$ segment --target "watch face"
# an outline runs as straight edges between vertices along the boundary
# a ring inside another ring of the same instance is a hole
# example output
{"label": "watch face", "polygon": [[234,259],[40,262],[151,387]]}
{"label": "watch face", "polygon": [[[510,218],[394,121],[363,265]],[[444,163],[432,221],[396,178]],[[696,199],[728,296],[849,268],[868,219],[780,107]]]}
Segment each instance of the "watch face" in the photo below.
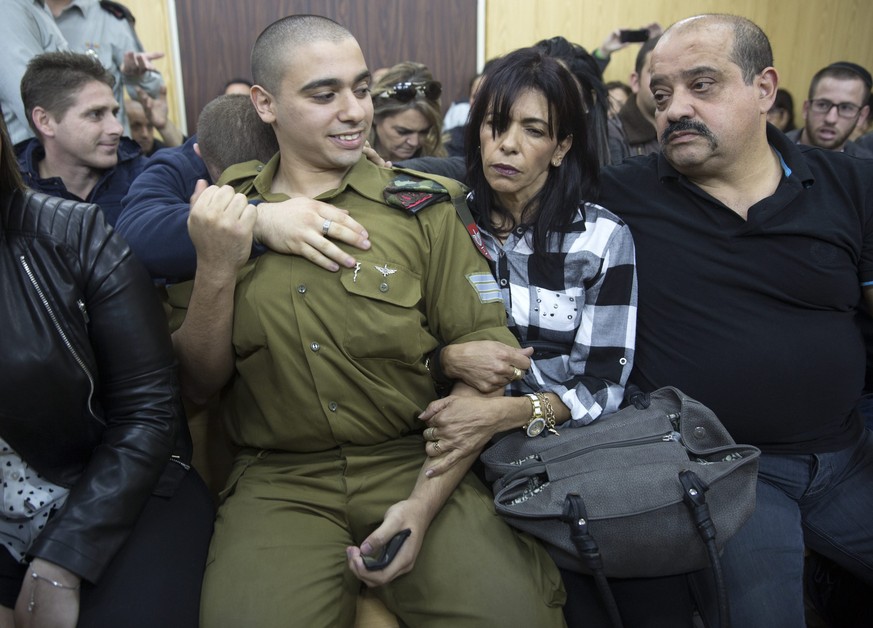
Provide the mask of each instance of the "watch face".
{"label": "watch face", "polygon": [[526,432],[529,437],[534,437],[540,435],[545,428],[546,424],[545,419],[541,418],[537,418],[530,422],[527,427]]}

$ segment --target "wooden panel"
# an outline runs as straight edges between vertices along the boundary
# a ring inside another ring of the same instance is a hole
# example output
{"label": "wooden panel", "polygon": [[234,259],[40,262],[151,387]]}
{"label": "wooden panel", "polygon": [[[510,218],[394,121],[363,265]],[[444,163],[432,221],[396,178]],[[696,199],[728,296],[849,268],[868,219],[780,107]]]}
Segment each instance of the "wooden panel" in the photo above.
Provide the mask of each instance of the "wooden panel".
{"label": "wooden panel", "polygon": [[[486,59],[555,35],[562,35],[593,51],[613,28],[637,28],[657,21],[665,27],[682,18],[705,12],[731,13],[747,17],[762,27],[770,38],[781,85],[794,94],[798,117],[812,74],[833,61],[849,59],[873,71],[873,40],[868,33],[873,20],[873,3],[868,0],[807,0],[797,3],[780,0],[653,0],[643,3],[636,0],[614,0],[610,3],[599,0],[486,0],[485,51]],[[605,79],[627,81],[633,69],[637,46],[631,45],[615,54],[605,73]]]}
{"label": "wooden panel", "polygon": [[288,0],[240,2],[236,0],[176,0],[179,36],[188,123],[193,130],[198,113],[208,101],[218,95],[229,77],[250,77],[250,50],[259,33],[273,21],[290,14],[312,13],[327,16],[346,26],[358,39],[371,70],[409,59],[425,63],[444,87],[443,107],[466,94],[468,81],[475,72],[476,0],[366,0]]}

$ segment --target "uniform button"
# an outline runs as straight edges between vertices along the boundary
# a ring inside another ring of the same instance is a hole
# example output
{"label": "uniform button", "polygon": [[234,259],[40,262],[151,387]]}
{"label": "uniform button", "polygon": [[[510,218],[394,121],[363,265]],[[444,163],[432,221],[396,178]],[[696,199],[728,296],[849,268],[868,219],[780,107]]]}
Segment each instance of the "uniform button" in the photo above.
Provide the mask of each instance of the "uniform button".
{"label": "uniform button", "polygon": [[256,168],[257,173],[258,172],[261,172],[263,168],[263,166],[262,165],[258,165]]}
{"label": "uniform button", "polygon": [[389,284],[382,282],[379,287],[380,292],[386,293],[389,289]]}
{"label": "uniform button", "polygon": [[701,426],[696,426],[693,431],[694,438],[701,440],[707,437],[707,433],[705,428]]}
{"label": "uniform button", "polygon": [[305,294],[307,290],[305,284],[301,284],[297,286],[297,289],[298,293],[303,294]]}
{"label": "uniform button", "polygon": [[314,352],[318,352],[320,349],[320,344],[316,342],[312,342],[310,345],[311,350]]}
{"label": "uniform button", "polygon": [[338,406],[337,402],[333,401],[329,402],[328,407],[331,412],[336,412],[338,408]]}
{"label": "uniform button", "polygon": [[500,282],[500,286],[503,287],[507,286],[507,282],[508,283],[506,279],[501,279]]}

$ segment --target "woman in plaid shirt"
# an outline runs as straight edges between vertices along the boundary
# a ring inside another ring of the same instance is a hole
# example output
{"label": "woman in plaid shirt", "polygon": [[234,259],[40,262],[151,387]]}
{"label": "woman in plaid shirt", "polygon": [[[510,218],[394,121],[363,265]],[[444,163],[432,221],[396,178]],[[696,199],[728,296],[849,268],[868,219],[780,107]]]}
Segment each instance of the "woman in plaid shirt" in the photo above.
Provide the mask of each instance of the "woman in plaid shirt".
{"label": "woman in plaid shirt", "polygon": [[581,426],[619,408],[633,360],[637,292],[633,242],[628,227],[609,210],[584,200],[595,195],[599,178],[596,154],[588,141],[587,120],[575,79],[560,62],[530,47],[506,55],[490,69],[469,117],[467,144],[467,179],[473,190],[468,198],[495,278],[506,309],[509,325],[524,350],[495,343],[473,342],[440,348],[428,363],[437,380],[460,379],[482,391],[505,395],[482,399],[451,396],[433,402],[421,416],[426,424],[427,453],[434,457],[433,473],[438,474],[466,455],[476,455],[496,433],[523,428],[532,436],[546,429]]}
{"label": "woman in plaid shirt", "polygon": [[[496,281],[493,294],[502,294],[509,325],[524,350],[486,341],[440,347],[427,363],[439,384],[456,379],[496,396],[475,398],[452,395],[431,403],[420,418],[425,422],[426,450],[434,462],[428,473],[439,474],[465,456],[476,455],[497,433],[523,428],[531,438],[582,426],[619,408],[633,363],[637,296],[634,246],[628,227],[609,210],[584,200],[595,196],[599,180],[597,155],[588,131],[589,121],[574,78],[561,63],[530,47],[510,53],[491,67],[471,111],[467,132],[467,181],[473,188],[468,200]],[[653,579],[611,580],[611,585],[626,626],[691,626],[691,603],[683,576]],[[564,612],[570,627],[609,625],[591,577],[561,569],[568,597]]]}

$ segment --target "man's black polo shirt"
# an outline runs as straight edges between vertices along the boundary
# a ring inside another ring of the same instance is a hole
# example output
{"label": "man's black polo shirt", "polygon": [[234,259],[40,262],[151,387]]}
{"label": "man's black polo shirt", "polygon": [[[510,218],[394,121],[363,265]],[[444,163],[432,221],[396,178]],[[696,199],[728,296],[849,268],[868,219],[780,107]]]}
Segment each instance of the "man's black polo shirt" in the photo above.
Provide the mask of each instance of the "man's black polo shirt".
{"label": "man's black polo shirt", "polygon": [[795,145],[768,126],[768,140],[784,159],[784,175],[775,193],[749,209],[748,222],[680,175],[661,154],[642,157],[605,169],[600,203],[628,222],[636,244],[639,285],[638,337],[633,378],[645,391],[671,384],[712,407],[738,442],[751,443],[771,452],[806,453],[833,451],[849,445],[858,435],[862,424],[853,409],[862,390],[865,366],[865,348],[854,315],[863,283],[873,283],[873,162],[838,153]]}

